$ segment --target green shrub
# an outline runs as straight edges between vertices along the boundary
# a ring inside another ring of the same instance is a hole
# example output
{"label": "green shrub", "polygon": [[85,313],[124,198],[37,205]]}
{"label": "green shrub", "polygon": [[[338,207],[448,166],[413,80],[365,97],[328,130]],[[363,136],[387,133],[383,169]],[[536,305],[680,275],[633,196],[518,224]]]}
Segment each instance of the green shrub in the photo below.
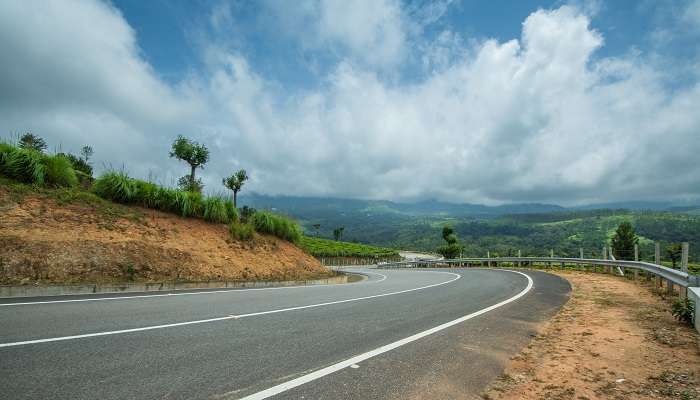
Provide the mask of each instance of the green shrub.
{"label": "green shrub", "polygon": [[159,209],[158,192],[158,186],[150,182],[139,180],[133,179],[134,184],[136,189],[134,196],[134,201],[138,204],[144,207],[156,209]]}
{"label": "green shrub", "polygon": [[695,303],[687,297],[681,300],[676,300],[672,306],[672,313],[677,320],[685,323],[689,325],[693,325],[694,321]]}
{"label": "green shrub", "polygon": [[44,156],[42,160],[45,168],[45,184],[54,187],[75,187],[78,183],[78,179],[70,161],[67,158],[60,155],[54,156]]}
{"label": "green shrub", "polygon": [[252,224],[246,223],[242,224],[237,222],[231,222],[229,229],[230,233],[233,239],[238,240],[244,241],[248,241],[253,239],[255,230]]}
{"label": "green shrub", "polygon": [[11,146],[4,146],[3,153],[3,158],[0,171],[5,176],[24,183],[43,185],[45,176],[45,166],[43,162],[43,155],[35,150],[23,149],[15,148]]}
{"label": "green shrub", "polygon": [[287,241],[297,243],[301,237],[301,230],[297,224],[289,218],[271,213],[266,211],[259,211],[252,215],[252,223],[256,231],[262,233],[270,234]]}
{"label": "green shrub", "polygon": [[133,203],[136,198],[137,187],[135,181],[122,172],[108,172],[99,177],[94,183],[93,188],[96,194],[103,198],[120,203]]}
{"label": "green shrub", "polygon": [[226,205],[224,200],[220,198],[216,197],[210,197],[202,200],[203,208],[203,216],[204,220],[211,222],[220,223],[227,223],[232,222],[227,211]]}
{"label": "green shrub", "polygon": [[202,197],[201,193],[193,192],[175,191],[175,198],[176,202],[174,211],[184,217],[203,217]]}
{"label": "green shrub", "polygon": [[234,222],[239,222],[240,220],[239,214],[238,211],[234,205],[232,201],[225,201],[224,204],[226,209],[228,220],[233,223]]}
{"label": "green shrub", "polygon": [[2,166],[4,163],[5,158],[7,154],[14,150],[14,146],[11,145],[7,143],[1,142],[0,143],[0,171],[2,171]]}

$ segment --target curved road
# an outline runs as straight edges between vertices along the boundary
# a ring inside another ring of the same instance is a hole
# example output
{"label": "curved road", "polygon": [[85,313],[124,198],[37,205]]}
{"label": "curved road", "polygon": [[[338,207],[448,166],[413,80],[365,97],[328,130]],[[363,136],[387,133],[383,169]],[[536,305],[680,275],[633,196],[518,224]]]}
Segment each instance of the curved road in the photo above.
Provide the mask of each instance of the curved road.
{"label": "curved road", "polygon": [[553,315],[567,299],[570,288],[566,281],[543,272],[473,269],[399,270],[355,269],[368,276],[368,280],[342,285],[67,297],[0,300],[0,399],[241,399],[338,399],[475,398],[487,383],[500,374],[506,360],[528,342],[537,324]]}

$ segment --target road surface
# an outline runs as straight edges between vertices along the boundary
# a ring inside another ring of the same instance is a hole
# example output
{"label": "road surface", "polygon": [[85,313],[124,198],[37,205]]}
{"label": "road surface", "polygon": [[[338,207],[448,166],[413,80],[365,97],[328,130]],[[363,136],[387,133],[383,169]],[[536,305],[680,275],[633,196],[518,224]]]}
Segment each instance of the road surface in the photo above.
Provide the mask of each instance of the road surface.
{"label": "road surface", "polygon": [[0,300],[0,399],[242,399],[338,399],[475,398],[483,387],[500,373],[506,360],[529,341],[536,325],[552,316],[567,299],[570,288],[566,281],[543,272],[476,269],[397,270],[356,269],[369,279],[351,284],[306,287],[85,296]]}

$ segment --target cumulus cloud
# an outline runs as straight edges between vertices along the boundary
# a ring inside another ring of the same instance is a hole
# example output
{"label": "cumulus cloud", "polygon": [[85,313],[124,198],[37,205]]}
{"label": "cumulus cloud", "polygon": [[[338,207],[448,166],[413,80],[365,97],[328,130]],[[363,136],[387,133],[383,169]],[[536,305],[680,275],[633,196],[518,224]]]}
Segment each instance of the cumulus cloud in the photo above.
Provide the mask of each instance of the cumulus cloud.
{"label": "cumulus cloud", "polygon": [[[493,40],[467,45],[450,33],[434,45],[450,48],[449,57],[440,54],[440,48],[411,47],[441,65],[418,82],[399,84],[382,80],[382,66],[343,60],[313,89],[294,93],[258,74],[243,55],[213,46],[207,49],[204,69],[173,87],[162,82],[142,57],[133,31],[114,7],[93,1],[47,4],[40,14],[26,3],[6,2],[0,5],[1,54],[0,119],[12,130],[30,129],[68,147],[91,142],[102,161],[125,165],[138,176],[151,171],[162,177],[179,176],[185,168],[166,158],[169,141],[180,132],[210,144],[213,160],[202,173],[210,188],[216,188],[221,176],[240,166],[248,169],[253,178],[248,189],[271,193],[401,199],[433,198],[472,202],[549,201],[568,203],[629,199],[697,199],[700,192],[700,166],[694,161],[700,150],[699,127],[700,88],[695,84],[667,90],[661,73],[637,55],[602,59],[592,57],[604,43],[602,35],[591,28],[589,17],[574,6],[534,11],[523,23],[521,38],[500,42]],[[343,42],[351,56],[384,35],[369,24],[367,33],[351,34],[349,25],[330,27],[333,13],[313,9],[314,31],[323,25],[328,38]]]}

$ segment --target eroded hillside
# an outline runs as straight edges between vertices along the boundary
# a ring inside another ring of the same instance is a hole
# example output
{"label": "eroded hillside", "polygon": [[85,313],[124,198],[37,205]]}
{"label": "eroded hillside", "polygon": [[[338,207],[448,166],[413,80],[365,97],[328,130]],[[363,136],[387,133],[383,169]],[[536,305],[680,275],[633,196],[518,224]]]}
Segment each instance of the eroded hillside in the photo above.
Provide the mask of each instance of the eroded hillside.
{"label": "eroded hillside", "polygon": [[271,236],[256,234],[252,241],[232,240],[226,225],[179,217],[175,215],[138,207],[128,207],[105,201],[85,192],[65,190],[46,190],[36,191],[24,185],[0,184],[0,284],[100,282],[183,280],[187,281],[308,279],[327,276],[331,273],[315,259],[290,243]]}

